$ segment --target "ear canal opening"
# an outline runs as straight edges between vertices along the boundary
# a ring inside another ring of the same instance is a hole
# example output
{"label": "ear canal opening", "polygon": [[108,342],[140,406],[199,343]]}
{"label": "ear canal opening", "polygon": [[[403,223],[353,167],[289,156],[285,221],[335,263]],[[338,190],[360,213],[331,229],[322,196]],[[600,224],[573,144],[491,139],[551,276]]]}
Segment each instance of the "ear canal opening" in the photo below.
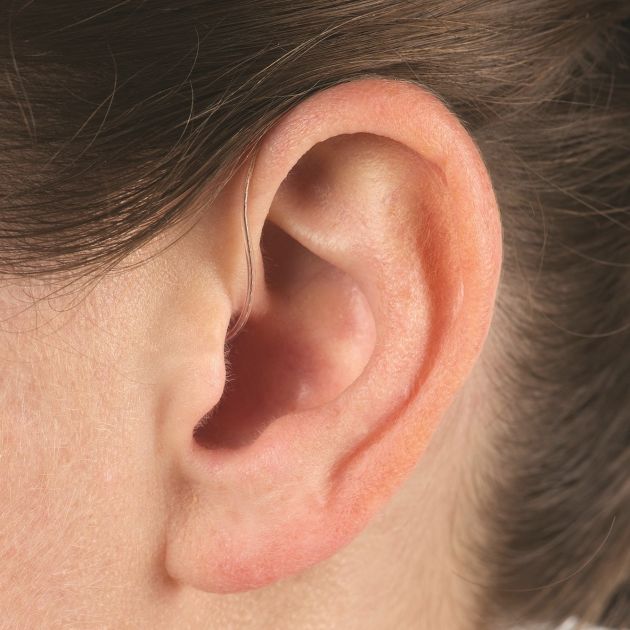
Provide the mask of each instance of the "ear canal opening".
{"label": "ear canal opening", "polygon": [[239,449],[254,443],[277,418],[324,404],[338,397],[362,372],[373,350],[373,320],[365,299],[353,280],[346,274],[320,258],[272,223],[267,222],[263,229],[261,244],[264,263],[264,284],[269,297],[269,308],[263,312],[253,311],[239,334],[226,344],[226,384],[221,399],[196,425],[193,436],[198,445],[207,449]]}

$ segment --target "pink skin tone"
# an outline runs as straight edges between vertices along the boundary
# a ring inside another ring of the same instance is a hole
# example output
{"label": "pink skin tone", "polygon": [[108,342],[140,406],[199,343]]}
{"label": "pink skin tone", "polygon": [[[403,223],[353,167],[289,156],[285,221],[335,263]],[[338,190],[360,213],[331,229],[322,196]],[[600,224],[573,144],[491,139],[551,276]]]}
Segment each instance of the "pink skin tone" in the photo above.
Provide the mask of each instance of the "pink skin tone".
{"label": "pink skin tone", "polygon": [[[502,260],[500,219],[489,177],[475,145],[457,120],[435,97],[410,84],[370,79],[332,87],[303,102],[282,118],[261,142],[251,182],[249,206],[257,278],[252,316],[246,328],[227,351],[224,343],[229,320],[243,306],[246,281],[240,218],[246,164],[209,205],[212,181],[197,202],[201,219],[175,244],[141,266],[109,275],[85,295],[65,295],[32,303],[32,295],[45,296],[53,286],[42,281],[0,288],[4,369],[0,423],[0,479],[0,540],[0,609],[10,606],[13,627],[32,626],[48,618],[51,627],[270,627],[315,627],[323,618],[342,627],[366,614],[363,597],[377,597],[379,577],[387,574],[399,593],[418,593],[419,584],[467,602],[464,585],[452,585],[447,557],[453,506],[464,509],[468,502],[451,491],[474,467],[475,444],[490,436],[490,427],[478,421],[486,380],[477,367],[490,330]],[[428,605],[419,613],[416,598],[399,612],[441,627],[464,628],[457,613]],[[180,233],[165,234],[132,256],[140,262]],[[403,538],[414,551],[401,553],[402,576],[391,567]],[[359,627],[389,627],[377,611]],[[323,595],[332,583],[338,595]],[[470,507],[462,522],[476,518]]]}

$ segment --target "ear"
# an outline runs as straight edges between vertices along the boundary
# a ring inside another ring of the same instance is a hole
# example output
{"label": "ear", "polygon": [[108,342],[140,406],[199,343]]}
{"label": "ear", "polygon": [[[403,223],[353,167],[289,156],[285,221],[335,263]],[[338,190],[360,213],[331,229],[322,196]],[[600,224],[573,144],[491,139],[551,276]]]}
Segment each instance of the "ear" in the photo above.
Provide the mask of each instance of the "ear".
{"label": "ear", "polygon": [[[162,442],[171,461],[166,556],[167,571],[176,580],[207,591],[228,592],[259,587],[321,561],[352,540],[414,466],[478,357],[491,321],[502,256],[499,214],[488,174],[475,145],[457,119],[433,94],[405,82],[368,79],[334,86],[305,100],[283,117],[260,143],[249,187],[248,217],[254,251],[255,286],[252,313],[243,331],[224,348],[228,321],[244,306],[246,278],[240,218],[247,166],[240,168],[196,228],[196,242],[211,250],[220,280],[214,288],[204,287],[206,268],[187,269],[191,289],[183,302],[194,307],[177,337],[189,349],[188,371],[173,374],[164,391]],[[210,313],[208,307],[210,293],[218,296]]]}

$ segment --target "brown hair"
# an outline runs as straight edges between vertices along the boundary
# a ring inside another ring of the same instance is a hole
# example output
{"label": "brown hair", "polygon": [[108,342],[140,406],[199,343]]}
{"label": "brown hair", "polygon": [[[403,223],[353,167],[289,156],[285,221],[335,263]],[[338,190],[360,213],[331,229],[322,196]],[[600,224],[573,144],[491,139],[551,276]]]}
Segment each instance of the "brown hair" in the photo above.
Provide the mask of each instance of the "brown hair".
{"label": "brown hair", "polygon": [[476,139],[491,174],[502,213],[505,261],[493,334],[512,370],[495,376],[497,418],[501,421],[500,439],[489,446],[493,475],[485,474],[478,502],[491,542],[476,549],[477,560],[492,577],[478,593],[484,605],[482,625],[519,618],[559,623],[570,614],[614,626],[630,625],[630,387],[630,186],[630,5],[624,0],[320,0],[142,1],[22,0],[0,9],[0,269],[7,275],[87,273],[104,271],[184,217],[200,187],[213,179],[217,193],[257,140],[287,110],[317,90],[367,75],[415,81],[442,99]]}

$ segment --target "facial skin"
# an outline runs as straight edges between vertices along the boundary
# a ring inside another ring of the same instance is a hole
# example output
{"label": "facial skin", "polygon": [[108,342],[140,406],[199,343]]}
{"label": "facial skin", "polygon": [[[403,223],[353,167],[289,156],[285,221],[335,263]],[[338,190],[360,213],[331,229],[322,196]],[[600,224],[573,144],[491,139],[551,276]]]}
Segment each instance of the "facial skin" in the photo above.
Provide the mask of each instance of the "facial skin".
{"label": "facial skin", "polygon": [[[244,166],[214,200],[211,181],[197,203],[199,220],[155,240],[132,257],[139,266],[110,273],[87,290],[50,294],[56,287],[51,280],[7,284],[0,292],[3,373],[0,424],[0,605],[0,628],[320,628],[473,628],[477,584],[484,578],[458,541],[470,541],[484,532],[469,480],[482,469],[491,428],[485,403],[491,396],[487,365],[492,365],[490,328],[501,265],[501,232],[497,207],[483,162],[463,128],[435,97],[405,83],[365,80],[328,89],[297,106],[262,140],[250,186],[249,215],[255,254],[256,286],[251,321],[226,354],[225,341],[229,320],[244,305],[245,269],[241,221]],[[208,428],[198,430],[199,420],[212,410]]]}

